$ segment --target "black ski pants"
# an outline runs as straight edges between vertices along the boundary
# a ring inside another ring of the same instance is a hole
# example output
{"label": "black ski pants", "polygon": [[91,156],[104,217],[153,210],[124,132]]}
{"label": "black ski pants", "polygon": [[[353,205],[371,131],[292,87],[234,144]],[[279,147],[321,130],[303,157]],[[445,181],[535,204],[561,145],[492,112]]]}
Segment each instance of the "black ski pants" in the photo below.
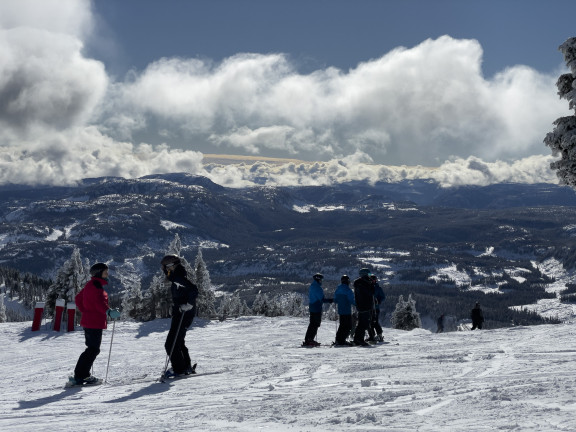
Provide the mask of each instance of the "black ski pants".
{"label": "black ski pants", "polygon": [[322,313],[310,312],[310,320],[305,337],[305,342],[312,341],[316,339],[317,331],[321,324]]}
{"label": "black ski pants", "polygon": [[103,329],[96,329],[84,328],[86,349],[80,356],[74,371],[74,375],[75,379],[80,380],[87,378],[91,375],[90,373],[93,363],[100,352]]}
{"label": "black ski pants", "polygon": [[369,329],[371,316],[371,310],[367,311],[358,311],[358,321],[354,336],[354,342],[364,342],[365,332]]}
{"label": "black ski pants", "polygon": [[[187,330],[193,321],[194,309],[185,313],[183,317],[181,312],[174,314],[172,318],[171,325],[165,344],[165,349],[168,356],[174,347],[170,359],[174,373],[183,374],[187,369],[191,367],[191,361],[188,349],[185,344],[185,338]],[[180,324],[181,319],[182,319],[182,323]]]}
{"label": "black ski pants", "polygon": [[382,335],[383,331],[383,330],[379,322],[380,309],[376,309],[372,311],[370,325],[370,326],[368,330],[369,339],[374,340],[374,339],[377,333],[377,335]]}
{"label": "black ski pants", "polygon": [[352,327],[352,315],[339,315],[339,326],[336,335],[336,343],[343,344],[347,339],[350,334]]}

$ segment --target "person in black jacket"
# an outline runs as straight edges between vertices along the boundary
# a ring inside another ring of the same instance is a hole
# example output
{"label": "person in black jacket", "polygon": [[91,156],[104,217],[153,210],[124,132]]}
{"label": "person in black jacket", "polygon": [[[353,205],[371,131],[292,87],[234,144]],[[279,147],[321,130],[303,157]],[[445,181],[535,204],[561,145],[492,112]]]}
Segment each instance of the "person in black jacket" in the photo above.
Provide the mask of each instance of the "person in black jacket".
{"label": "person in black jacket", "polygon": [[370,321],[374,307],[374,286],[370,278],[371,274],[369,269],[365,268],[359,270],[359,277],[353,283],[354,287],[355,301],[358,314],[358,321],[354,335],[354,345],[367,346],[370,345],[364,340],[366,331],[367,331],[370,325]]}
{"label": "person in black jacket", "polygon": [[481,329],[482,329],[484,320],[483,312],[481,308],[479,303],[477,302],[471,312],[472,326],[471,330],[475,330],[476,328]]}
{"label": "person in black jacket", "polygon": [[187,277],[186,269],[182,266],[180,257],[173,255],[167,255],[162,259],[161,264],[162,269],[167,278],[171,283],[171,291],[173,304],[172,311],[172,319],[170,329],[165,344],[165,348],[173,367],[166,372],[166,376],[171,376],[194,373],[191,363],[189,352],[185,344],[185,338],[188,327],[191,325],[196,311],[196,299],[198,295],[198,288]]}
{"label": "person in black jacket", "polygon": [[436,333],[440,333],[444,332],[444,325],[445,315],[443,314],[441,314],[437,321],[437,329]]}

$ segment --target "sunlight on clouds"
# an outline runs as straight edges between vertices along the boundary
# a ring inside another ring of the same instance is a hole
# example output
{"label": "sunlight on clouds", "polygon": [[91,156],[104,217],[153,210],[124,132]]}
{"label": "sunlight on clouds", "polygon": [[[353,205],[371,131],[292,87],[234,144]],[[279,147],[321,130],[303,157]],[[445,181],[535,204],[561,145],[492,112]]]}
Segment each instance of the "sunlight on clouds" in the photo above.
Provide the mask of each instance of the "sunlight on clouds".
{"label": "sunlight on clouds", "polygon": [[[446,185],[492,183],[506,181],[533,182],[555,182],[542,141],[554,120],[565,113],[565,104],[557,98],[554,78],[524,66],[510,67],[488,80],[481,75],[482,48],[477,40],[458,40],[447,36],[427,40],[412,48],[398,48],[345,72],[332,67],[301,75],[285,54],[240,53],[217,63],[200,59],[163,58],[117,81],[107,74],[104,63],[85,57],[84,44],[93,34],[95,20],[88,0],[5,0],[0,5],[0,183],[71,184],[87,177],[110,176],[137,177],[149,174],[183,171],[207,175],[217,183],[237,187],[257,184],[286,185],[326,184],[353,180],[388,181],[427,177]],[[202,153],[236,153],[327,162],[275,163],[260,162],[229,165],[202,164]]]}
{"label": "sunlight on clouds", "polygon": [[352,181],[383,182],[398,182],[404,180],[427,179],[437,182],[444,187],[470,185],[484,186],[499,183],[558,183],[555,174],[550,170],[549,165],[553,158],[549,156],[533,156],[510,163],[500,161],[489,163],[474,157],[465,159],[459,158],[443,163],[440,167],[434,168],[419,166],[384,166],[370,163],[370,157],[358,151],[355,155],[341,160],[334,160],[323,163],[298,163],[274,164],[263,162],[251,164],[242,163],[227,165],[205,163],[205,175],[217,183],[230,187],[244,187],[262,184],[273,186],[282,186],[327,185]]}
{"label": "sunlight on clouds", "polygon": [[[247,153],[306,159],[339,157],[359,150],[370,153],[377,162],[437,165],[450,157],[480,156],[489,160],[543,153],[542,139],[552,120],[566,109],[557,97],[554,88],[555,79],[523,66],[511,68],[486,81],[481,72],[482,48],[476,40],[459,40],[444,36],[434,40],[427,40],[413,48],[396,49],[381,58],[365,62],[347,73],[330,67],[304,76],[295,71],[284,55],[239,54],[219,64],[193,59],[163,59],[151,65],[131,82],[117,88],[123,95],[112,99],[117,103],[109,107],[109,113],[123,112],[126,117],[154,118],[154,124],[168,124],[184,139],[193,142],[198,150],[211,152],[210,146],[216,145],[224,152],[239,148]],[[135,123],[149,138],[155,134],[141,122]]]}

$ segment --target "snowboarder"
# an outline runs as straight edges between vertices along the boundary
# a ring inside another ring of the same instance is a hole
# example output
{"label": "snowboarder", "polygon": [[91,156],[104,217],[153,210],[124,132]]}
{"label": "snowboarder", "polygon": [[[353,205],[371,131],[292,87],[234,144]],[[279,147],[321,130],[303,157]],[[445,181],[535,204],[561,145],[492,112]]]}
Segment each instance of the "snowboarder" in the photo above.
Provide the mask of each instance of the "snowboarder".
{"label": "snowboarder", "polygon": [[103,329],[107,329],[107,317],[114,320],[120,318],[120,313],[118,310],[109,308],[107,292],[104,290],[104,286],[108,284],[109,267],[104,263],[96,263],[90,269],[91,278],[80,292],[75,297],[75,303],[78,310],[82,314],[80,324],[84,328],[86,349],[80,356],[74,371],[74,376],[70,377],[67,385],[71,386],[84,385],[92,385],[101,383],[101,380],[89,374],[93,364],[100,351]]}
{"label": "snowboarder", "polygon": [[366,331],[367,331],[370,325],[371,314],[374,308],[374,287],[370,279],[371,274],[369,268],[362,268],[359,272],[359,277],[354,282],[354,289],[356,305],[358,313],[358,321],[354,336],[354,341],[355,345],[364,346],[370,345],[364,340]]}
{"label": "snowboarder", "polygon": [[172,367],[165,372],[165,377],[171,377],[195,373],[191,361],[188,350],[185,344],[185,338],[187,330],[192,323],[196,309],[196,299],[198,295],[198,287],[187,278],[187,273],[181,262],[180,257],[173,255],[166,255],[161,261],[161,268],[166,277],[171,283],[171,291],[173,304],[171,325],[165,343],[165,349],[170,359]]}
{"label": "snowboarder", "polygon": [[436,333],[442,333],[444,330],[444,321],[445,315],[443,314],[438,318],[437,323],[437,329]]}
{"label": "snowboarder", "polygon": [[334,299],[328,299],[324,297],[324,292],[322,287],[323,275],[318,273],[313,276],[313,281],[309,288],[309,301],[310,321],[305,335],[305,339],[302,345],[304,346],[311,347],[319,346],[321,344],[315,341],[317,331],[321,324],[322,312],[322,307],[324,303],[332,303]]}
{"label": "snowboarder", "polygon": [[341,283],[337,288],[334,295],[334,302],[337,303],[339,318],[339,326],[336,335],[335,345],[353,345],[352,343],[347,341],[347,339],[351,333],[352,325],[352,305],[356,305],[353,292],[349,285],[350,285],[350,277],[344,274],[341,278]]}
{"label": "snowboarder", "polygon": [[482,329],[484,320],[483,312],[480,306],[480,303],[477,302],[471,312],[472,326],[471,330],[475,330],[476,328],[481,329]]}
{"label": "snowboarder", "polygon": [[385,295],[383,290],[381,286],[379,285],[377,275],[371,275],[370,278],[373,284],[374,290],[374,307],[371,318],[370,326],[368,330],[369,337],[368,341],[373,343],[378,342],[383,342],[383,331],[381,326],[379,322],[380,310],[380,305],[385,301]]}

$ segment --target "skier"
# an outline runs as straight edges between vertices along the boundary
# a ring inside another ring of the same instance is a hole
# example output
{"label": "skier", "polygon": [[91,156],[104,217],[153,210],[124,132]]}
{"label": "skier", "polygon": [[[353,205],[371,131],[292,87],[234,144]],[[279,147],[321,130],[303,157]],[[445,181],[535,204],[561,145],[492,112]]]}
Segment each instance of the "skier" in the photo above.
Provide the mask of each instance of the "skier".
{"label": "skier", "polygon": [[351,346],[354,344],[346,340],[351,333],[352,325],[352,305],[356,305],[353,290],[349,287],[350,283],[350,277],[344,274],[341,278],[341,283],[337,288],[334,295],[334,302],[338,304],[339,326],[336,335],[335,345],[347,345]]}
{"label": "skier", "polygon": [[369,268],[362,268],[359,272],[359,277],[354,282],[354,289],[356,305],[358,313],[358,321],[354,336],[354,344],[358,346],[368,346],[369,344],[364,340],[365,332],[369,329],[371,316],[374,306],[374,287],[370,279],[371,274]]}
{"label": "skier", "polygon": [[480,306],[480,302],[477,302],[471,312],[472,326],[471,330],[475,330],[476,328],[481,329],[482,329],[484,320],[483,312]]}
{"label": "skier", "polygon": [[321,324],[322,312],[322,307],[324,303],[332,303],[334,299],[328,299],[324,297],[324,292],[322,287],[323,275],[318,273],[313,276],[313,281],[309,288],[309,301],[310,321],[305,335],[305,339],[302,346],[311,347],[319,346],[321,344],[315,341],[317,331]]}
{"label": "skier", "polygon": [[444,330],[444,314],[443,314],[438,318],[437,323],[437,329],[436,333],[442,333]]}
{"label": "skier", "polygon": [[383,290],[381,286],[379,285],[377,275],[371,275],[370,278],[372,282],[374,289],[374,307],[373,312],[371,318],[370,326],[368,330],[369,337],[368,341],[374,343],[379,342],[383,342],[383,331],[381,326],[379,322],[380,310],[380,305],[385,301],[385,295]]}
{"label": "skier", "polygon": [[166,255],[161,261],[161,267],[166,277],[171,283],[171,291],[173,304],[171,325],[165,343],[165,349],[171,361],[172,367],[165,372],[165,378],[191,374],[196,372],[192,366],[188,350],[185,344],[185,338],[187,330],[192,323],[195,314],[198,291],[197,286],[188,279],[186,269],[182,266],[180,257],[173,255]]}
{"label": "skier", "polygon": [[108,303],[108,296],[103,287],[108,284],[109,267],[104,263],[96,263],[90,269],[91,278],[80,292],[75,297],[75,303],[78,310],[82,314],[80,324],[84,329],[86,349],[80,356],[74,371],[74,376],[70,377],[67,385],[71,386],[80,385],[90,385],[99,384],[103,381],[89,374],[93,364],[100,351],[103,329],[107,329],[107,317],[114,320],[120,318],[120,312],[115,309],[110,309]]}

